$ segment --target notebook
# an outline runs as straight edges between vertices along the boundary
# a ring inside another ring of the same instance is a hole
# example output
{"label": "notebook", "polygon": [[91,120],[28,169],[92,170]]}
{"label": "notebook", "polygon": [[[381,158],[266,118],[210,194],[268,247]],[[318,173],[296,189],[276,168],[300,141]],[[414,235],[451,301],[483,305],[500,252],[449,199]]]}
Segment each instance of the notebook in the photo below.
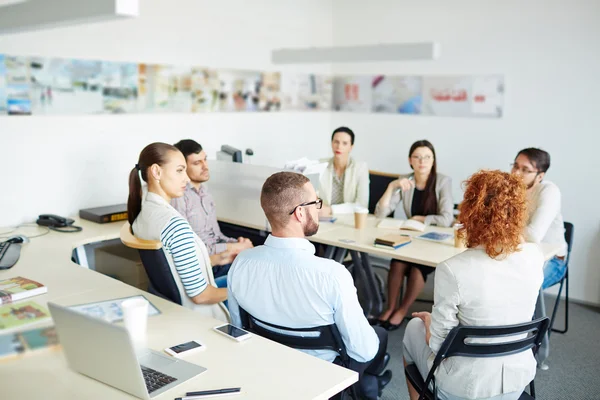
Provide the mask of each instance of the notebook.
{"label": "notebook", "polygon": [[383,248],[392,249],[397,249],[406,245],[411,242],[410,236],[405,235],[393,234],[389,234],[375,239],[374,246]]}
{"label": "notebook", "polygon": [[392,229],[399,229],[416,231],[423,232],[425,231],[425,224],[422,223],[416,220],[408,219],[410,220],[403,220],[387,218],[380,221],[377,228]]}
{"label": "notebook", "polygon": [[416,236],[416,238],[426,240],[438,242],[443,242],[453,238],[453,234],[444,233],[436,232],[428,232],[422,235]]}
{"label": "notebook", "polygon": [[35,281],[21,277],[15,277],[0,281],[0,305],[14,302],[45,293],[47,292],[47,287]]}

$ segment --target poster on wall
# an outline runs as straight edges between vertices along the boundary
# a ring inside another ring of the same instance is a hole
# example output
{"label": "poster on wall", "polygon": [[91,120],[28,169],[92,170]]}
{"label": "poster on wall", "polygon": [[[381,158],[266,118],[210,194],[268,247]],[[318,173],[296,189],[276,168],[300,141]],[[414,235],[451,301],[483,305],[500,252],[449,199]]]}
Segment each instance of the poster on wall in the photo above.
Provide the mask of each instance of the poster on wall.
{"label": "poster on wall", "polygon": [[31,59],[31,95],[32,113],[36,115],[59,114],[84,114],[101,113],[103,109],[101,77],[102,63],[98,61],[36,57]]}
{"label": "poster on wall", "polygon": [[333,97],[333,78],[329,76],[310,74],[305,74],[285,73],[282,73],[281,87],[282,97],[282,109],[303,111],[314,110],[331,110]]}
{"label": "poster on wall", "polygon": [[370,112],[372,107],[372,84],[374,76],[347,76],[335,77],[333,81],[333,110],[338,111],[363,112]]}
{"label": "poster on wall", "polygon": [[0,115],[6,115],[7,111],[7,101],[6,80],[6,70],[4,58],[5,56],[2,54],[0,54]]}
{"label": "poster on wall", "polygon": [[259,111],[259,92],[261,84],[261,73],[257,71],[251,71],[219,70],[218,73],[220,83],[219,106],[219,111]]}
{"label": "poster on wall", "polygon": [[192,109],[192,72],[191,67],[170,66],[149,64],[138,64],[138,107],[139,111],[148,112],[190,112]]}
{"label": "poster on wall", "polygon": [[6,95],[7,113],[10,115],[30,115],[31,111],[30,74],[29,58],[25,57],[5,56]]}
{"label": "poster on wall", "polygon": [[472,115],[471,102],[472,94],[473,78],[469,76],[455,76],[451,77],[435,76],[425,76],[423,80],[423,114],[427,115],[461,117],[468,117]]}
{"label": "poster on wall", "polygon": [[504,90],[504,79],[500,76],[480,76],[473,78],[473,93],[471,107],[472,114],[476,116],[491,117],[499,118],[503,116]]}
{"label": "poster on wall", "polygon": [[261,79],[259,85],[259,111],[277,111],[281,110],[282,103],[281,86],[281,73],[277,72],[263,72],[261,75]]}
{"label": "poster on wall", "polygon": [[192,113],[200,113],[218,111],[220,90],[220,83],[217,70],[199,67],[191,69],[191,81]]}
{"label": "poster on wall", "polygon": [[109,62],[102,62],[101,82],[102,88],[103,110],[106,113],[132,113],[137,111],[138,83],[138,65],[133,63]]}
{"label": "poster on wall", "polygon": [[373,101],[372,111],[376,113],[420,114],[422,106],[422,78],[415,76],[390,76],[380,75],[373,78],[372,87],[372,103]]}

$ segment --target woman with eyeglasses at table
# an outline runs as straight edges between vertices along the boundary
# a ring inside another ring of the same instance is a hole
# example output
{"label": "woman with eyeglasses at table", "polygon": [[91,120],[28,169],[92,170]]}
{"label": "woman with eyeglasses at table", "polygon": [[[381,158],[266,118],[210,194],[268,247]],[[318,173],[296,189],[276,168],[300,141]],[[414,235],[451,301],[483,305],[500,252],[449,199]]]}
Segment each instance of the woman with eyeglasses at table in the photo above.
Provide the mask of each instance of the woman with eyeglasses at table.
{"label": "woman with eyeglasses at table", "polygon": [[[434,291],[434,303],[432,312],[416,312],[407,326],[403,340],[405,365],[414,364],[425,379],[436,355],[452,329],[457,326],[507,326],[531,321],[543,276],[544,256],[536,244],[526,243],[522,235],[527,219],[527,198],[525,186],[519,177],[500,171],[479,171],[468,179],[458,219],[463,226],[458,233],[466,242],[467,250],[439,264],[436,268]],[[438,390],[438,398],[444,400],[478,399],[517,400],[536,373],[536,361],[531,350],[499,357],[453,357],[445,359],[435,372],[435,380]],[[419,399],[416,390],[408,383],[410,399]],[[504,342],[513,342],[519,338],[508,336]]]}
{"label": "woman with eyeglasses at table", "polygon": [[[152,143],[143,149],[135,166],[131,171],[129,177],[128,219],[131,225],[133,234],[140,239],[160,241],[172,274],[181,295],[182,305],[204,315],[225,321],[229,321],[229,314],[223,303],[227,297],[227,289],[217,287],[212,271],[208,250],[204,244],[194,232],[188,222],[170,204],[171,199],[183,196],[189,179],[186,170],[186,161],[182,153],[174,146],[164,143]],[[143,194],[141,180],[147,182],[147,193]]]}
{"label": "woman with eyeglasses at table", "polygon": [[[437,172],[437,166],[435,150],[432,144],[426,140],[419,140],[410,147],[408,160],[413,173],[401,176],[390,183],[384,194],[376,205],[375,214],[378,218],[387,217],[393,210],[394,218],[405,219],[413,219],[428,225],[434,225],[448,227],[452,225],[454,203],[453,203],[451,178]],[[434,271],[434,268],[405,262],[397,260],[392,260],[388,277],[388,306],[375,322],[390,331],[395,330],[399,328],[408,310],[424,287],[427,275]],[[403,299],[399,299],[404,276],[408,276],[406,291]]]}
{"label": "woman with eyeglasses at table", "polygon": [[352,213],[357,205],[368,209],[369,199],[369,171],[366,163],[355,161],[350,155],[354,145],[355,135],[353,131],[346,127],[340,127],[334,130],[331,139],[331,144],[334,157],[328,160],[328,166],[321,176],[319,194],[323,200],[323,206],[319,213],[320,216],[327,216],[338,213]]}

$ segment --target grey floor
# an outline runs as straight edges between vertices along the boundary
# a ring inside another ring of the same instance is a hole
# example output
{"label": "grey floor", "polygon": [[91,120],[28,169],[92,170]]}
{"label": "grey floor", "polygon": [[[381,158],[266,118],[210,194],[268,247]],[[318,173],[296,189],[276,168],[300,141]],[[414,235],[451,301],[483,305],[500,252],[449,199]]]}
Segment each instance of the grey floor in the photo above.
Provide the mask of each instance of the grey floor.
{"label": "grey floor", "polygon": [[[569,309],[569,329],[566,334],[552,333],[550,340],[550,355],[546,362],[550,369],[544,371],[538,368],[535,380],[537,399],[559,399],[596,400],[600,399],[600,344],[597,336],[600,332],[600,309],[582,305],[571,303]],[[402,327],[396,331],[390,332],[388,350],[391,356],[391,360],[388,368],[392,369],[394,375],[391,383],[385,388],[381,400],[409,399],[403,370],[402,357],[402,341],[406,319]],[[559,306],[559,310],[555,324],[557,328],[562,328],[564,319],[564,303]],[[415,310],[431,311],[431,303],[418,302],[414,306]],[[555,297],[546,296],[546,304],[549,316],[554,302]],[[379,276],[386,276],[385,271],[378,271]]]}

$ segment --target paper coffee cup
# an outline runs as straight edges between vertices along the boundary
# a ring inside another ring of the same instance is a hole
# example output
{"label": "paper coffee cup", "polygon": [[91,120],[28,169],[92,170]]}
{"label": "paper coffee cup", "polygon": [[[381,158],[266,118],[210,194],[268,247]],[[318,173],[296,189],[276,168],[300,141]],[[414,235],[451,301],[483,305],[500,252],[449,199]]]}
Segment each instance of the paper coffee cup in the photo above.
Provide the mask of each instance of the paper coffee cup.
{"label": "paper coffee cup", "polygon": [[138,298],[128,299],[121,303],[121,309],[123,313],[124,325],[128,332],[133,343],[137,350],[140,350],[146,347],[147,314],[149,306],[147,300]]}
{"label": "paper coffee cup", "polygon": [[454,224],[453,229],[454,227],[454,246],[457,248],[466,248],[465,239],[460,238],[458,234],[459,230],[465,225],[461,224]]}
{"label": "paper coffee cup", "polygon": [[356,207],[354,211],[355,221],[355,228],[358,229],[362,229],[366,226],[366,222],[368,214],[368,209],[363,207]]}

